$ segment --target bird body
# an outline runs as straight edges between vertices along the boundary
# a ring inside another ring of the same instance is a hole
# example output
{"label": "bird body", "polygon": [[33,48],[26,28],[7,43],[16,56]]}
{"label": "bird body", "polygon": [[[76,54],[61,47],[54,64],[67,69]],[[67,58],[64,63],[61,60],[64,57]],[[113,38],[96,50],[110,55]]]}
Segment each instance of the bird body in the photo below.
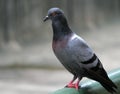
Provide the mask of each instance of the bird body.
{"label": "bird body", "polygon": [[[80,80],[84,77],[87,77],[94,80],[99,82],[103,87],[111,93],[116,92],[115,89],[117,87],[109,78],[106,72],[103,67],[102,63],[101,62],[92,49],[88,45],[86,41],[84,40],[79,36],[72,31],[69,27],[66,19],[64,15],[63,11],[58,8],[51,8],[48,12],[48,16],[43,20],[46,21],[47,19],[51,19],[52,21],[53,34],[53,38],[52,47],[54,52],[56,56],[66,69],[74,75],[73,79],[72,80],[67,86],[68,87],[73,87],[77,89],[79,88],[79,84]],[[78,79],[77,83],[73,84],[73,82],[77,79],[78,77]]]}
{"label": "bird body", "polygon": [[69,68],[66,68],[70,71],[74,69],[75,71],[77,68],[78,72],[77,70],[75,74],[78,73],[79,77],[82,72],[81,70],[82,68],[86,68],[88,69],[93,67],[97,65],[98,60],[96,60],[93,62],[91,63],[93,64],[88,64],[80,63],[86,61],[92,58],[94,54],[92,50],[92,49],[89,48],[89,47],[83,39],[78,36],[74,33],[70,33],[69,36],[66,37],[65,35],[64,38],[61,39],[63,40],[53,41],[53,50],[56,56],[61,62],[65,67],[69,66]]}

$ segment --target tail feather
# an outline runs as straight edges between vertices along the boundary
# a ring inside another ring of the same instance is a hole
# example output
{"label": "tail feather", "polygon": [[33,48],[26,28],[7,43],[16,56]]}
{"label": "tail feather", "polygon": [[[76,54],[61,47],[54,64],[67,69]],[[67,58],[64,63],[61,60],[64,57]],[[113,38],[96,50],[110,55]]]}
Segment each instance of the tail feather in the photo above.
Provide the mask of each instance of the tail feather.
{"label": "tail feather", "polygon": [[100,82],[100,83],[106,90],[112,94],[115,92],[116,92],[115,88],[108,85]]}
{"label": "tail feather", "polygon": [[85,73],[86,77],[90,78],[91,79],[98,81],[106,90],[112,94],[115,92],[117,91],[114,89],[117,89],[117,86],[111,81],[107,75],[107,74],[104,69],[101,69],[98,71],[89,70],[85,69]]}

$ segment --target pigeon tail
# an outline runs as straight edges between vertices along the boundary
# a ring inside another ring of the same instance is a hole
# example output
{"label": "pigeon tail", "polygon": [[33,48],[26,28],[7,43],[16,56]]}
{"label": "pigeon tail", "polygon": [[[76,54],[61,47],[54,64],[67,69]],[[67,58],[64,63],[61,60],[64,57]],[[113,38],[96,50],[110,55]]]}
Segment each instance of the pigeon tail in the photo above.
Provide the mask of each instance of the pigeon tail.
{"label": "pigeon tail", "polygon": [[115,88],[116,90],[117,88],[117,87],[108,77],[104,69],[103,68],[98,70],[101,70],[97,72],[96,72],[92,70],[83,69],[85,70],[85,74],[86,74],[88,78],[98,81],[106,90],[112,94],[116,92]]}
{"label": "pigeon tail", "polygon": [[111,93],[111,94],[116,93],[116,90],[114,89],[117,89],[116,85],[112,82],[111,81],[109,78],[109,83],[105,83],[101,82],[100,83],[107,91]]}

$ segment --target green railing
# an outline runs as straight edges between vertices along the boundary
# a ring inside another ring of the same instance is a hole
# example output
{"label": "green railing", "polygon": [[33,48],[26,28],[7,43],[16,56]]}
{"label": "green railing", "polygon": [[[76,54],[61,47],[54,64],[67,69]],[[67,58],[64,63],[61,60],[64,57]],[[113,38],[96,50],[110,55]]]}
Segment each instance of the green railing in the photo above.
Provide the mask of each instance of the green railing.
{"label": "green railing", "polygon": [[[81,83],[81,87],[78,91],[73,88],[64,88],[56,91],[50,94],[111,94],[105,90],[99,83],[91,80],[87,80],[86,82]],[[120,69],[116,69],[116,70],[110,72],[109,74],[110,80],[111,78],[113,82],[118,86],[117,93],[114,94],[120,94]]]}

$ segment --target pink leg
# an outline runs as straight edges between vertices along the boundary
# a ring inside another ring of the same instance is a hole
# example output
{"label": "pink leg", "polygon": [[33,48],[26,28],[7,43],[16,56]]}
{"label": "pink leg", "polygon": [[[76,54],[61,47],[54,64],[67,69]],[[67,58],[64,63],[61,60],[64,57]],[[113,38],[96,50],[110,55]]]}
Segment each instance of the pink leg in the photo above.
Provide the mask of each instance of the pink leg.
{"label": "pink leg", "polygon": [[70,81],[68,85],[65,87],[71,88],[75,88],[75,84],[72,83],[78,78],[75,76],[74,76],[72,80],[73,81]]}
{"label": "pink leg", "polygon": [[79,88],[79,82],[80,82],[82,78],[78,78],[77,82],[74,84],[73,83],[75,79],[72,80],[67,86],[67,87],[71,88],[75,88],[77,91]]}
{"label": "pink leg", "polygon": [[81,79],[77,79],[79,80],[75,83],[75,86],[74,86],[77,91],[79,88],[79,83]]}

